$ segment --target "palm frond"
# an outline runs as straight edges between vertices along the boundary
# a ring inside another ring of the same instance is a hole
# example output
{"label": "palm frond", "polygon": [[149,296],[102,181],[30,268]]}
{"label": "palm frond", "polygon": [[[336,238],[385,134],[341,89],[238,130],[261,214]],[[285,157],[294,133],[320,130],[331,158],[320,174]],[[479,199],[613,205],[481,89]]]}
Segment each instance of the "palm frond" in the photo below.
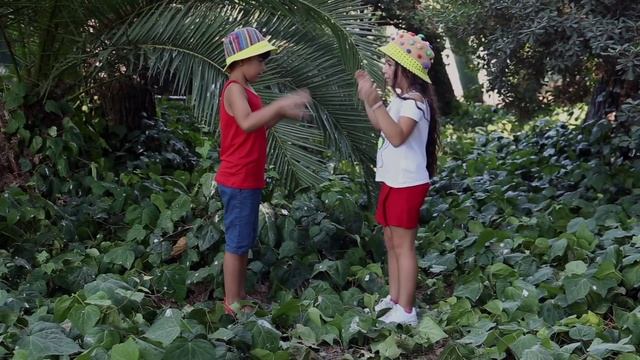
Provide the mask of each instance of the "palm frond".
{"label": "palm frond", "polygon": [[328,169],[322,156],[327,150],[324,146],[322,133],[316,128],[312,127],[305,127],[289,122],[281,122],[269,131],[269,136],[268,149],[270,162],[276,169],[283,183],[282,185],[288,189],[294,189],[297,184],[317,184],[322,182],[328,172]]}
{"label": "palm frond", "polygon": [[[356,98],[353,72],[363,65],[371,70],[379,66],[376,60],[375,48],[379,39],[369,13],[356,1],[312,1],[238,0],[225,2],[197,1],[180,2],[164,1],[129,19],[116,31],[106,36],[110,49],[139,51],[141,58],[133,58],[138,65],[148,66],[151,72],[162,78],[173,78],[176,92],[189,95],[197,116],[213,130],[217,127],[218,102],[221,88],[227,77],[222,70],[224,59],[222,40],[226,34],[241,26],[253,26],[272,36],[272,40],[280,51],[270,59],[267,73],[255,87],[267,103],[285,93],[301,88],[309,88],[312,93],[315,131],[323,135],[323,141],[317,144],[336,154],[339,158],[371,164],[373,159],[374,141],[368,122]],[[270,146],[272,163],[287,177],[286,182],[298,181],[303,184],[318,183],[324,166],[320,158],[299,140],[311,135],[308,127],[289,124],[271,131]]]}

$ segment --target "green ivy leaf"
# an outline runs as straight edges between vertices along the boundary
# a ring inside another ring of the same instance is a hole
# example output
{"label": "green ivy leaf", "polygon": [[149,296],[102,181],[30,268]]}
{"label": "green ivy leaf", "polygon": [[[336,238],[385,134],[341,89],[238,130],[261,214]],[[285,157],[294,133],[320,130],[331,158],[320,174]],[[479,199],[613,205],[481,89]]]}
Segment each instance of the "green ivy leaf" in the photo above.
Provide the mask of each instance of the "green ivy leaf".
{"label": "green ivy leaf", "polygon": [[462,297],[463,296],[468,298],[473,301],[476,301],[482,293],[484,286],[480,281],[474,281],[459,285],[455,288],[454,295]]}
{"label": "green ivy leaf", "polygon": [[417,341],[423,344],[429,343],[433,344],[444,338],[448,337],[448,336],[435,321],[428,316],[423,316],[418,325],[417,330],[419,340]]}
{"label": "green ivy leaf", "polygon": [[516,278],[518,277],[517,273],[514,269],[507,265],[502,263],[495,263],[489,268],[489,272],[496,278],[501,279],[505,279]]}
{"label": "green ivy leaf", "polygon": [[516,354],[517,358],[522,358],[525,351],[532,348],[538,344],[539,340],[535,335],[528,334],[516,340],[510,347],[512,351]]}
{"label": "green ivy leaf", "polygon": [[[157,208],[153,205],[147,203],[143,208],[142,212],[141,219],[142,224],[137,224],[133,226],[135,227],[140,226],[141,229],[143,226],[147,226],[152,227],[156,224],[159,217],[160,213]],[[136,239],[143,240],[147,233],[145,230],[145,234],[141,237],[137,233]]]}
{"label": "green ivy leaf", "polygon": [[199,183],[201,186],[202,192],[206,199],[208,199],[212,197],[215,188],[214,175],[213,173],[207,173],[203,174],[199,181]]}
{"label": "green ivy leaf", "polygon": [[140,356],[138,346],[131,338],[124,343],[115,345],[111,350],[111,360],[138,360]]}
{"label": "green ivy leaf", "polygon": [[178,220],[188,213],[191,207],[191,199],[189,196],[182,194],[172,203],[170,211],[171,211],[171,218],[174,222]]}
{"label": "green ivy leaf", "polygon": [[18,111],[14,113],[13,113],[5,129],[5,131],[9,134],[13,134],[15,133],[25,125],[26,121],[25,115],[22,111]]}
{"label": "green ivy leaf", "polygon": [[150,199],[153,204],[157,206],[158,210],[162,211],[161,212],[165,211],[167,207],[166,202],[165,202],[163,197],[159,194],[151,194]]}
{"label": "green ivy leaf", "polygon": [[116,289],[115,292],[116,294],[120,295],[126,299],[129,300],[139,303],[143,300],[144,296],[144,293],[133,291],[121,289]]}
{"label": "green ivy leaf", "polygon": [[24,103],[24,98],[27,93],[27,88],[25,84],[21,82],[18,82],[9,87],[7,92],[6,92],[4,100],[6,109],[8,110],[12,110],[20,106]]}
{"label": "green ivy leaf", "polygon": [[125,245],[113,249],[108,252],[104,257],[104,261],[112,263],[121,265],[128,269],[130,268],[133,263],[135,259],[135,253],[131,249],[130,245]]}
{"label": "green ivy leaf", "polygon": [[587,269],[587,265],[582,261],[578,260],[579,261],[572,261],[566,264],[565,267],[565,273],[567,276],[574,275],[580,275],[585,273]]}
{"label": "green ivy leaf", "polygon": [[222,237],[222,233],[219,229],[217,225],[212,223],[208,223],[203,225],[199,230],[198,228],[198,234],[194,237],[196,238],[196,242],[200,251],[204,251],[220,240]]}
{"label": "green ivy leaf", "polygon": [[135,340],[139,350],[141,360],[154,360],[161,359],[164,353],[164,350],[150,343],[139,338],[136,338]]}
{"label": "green ivy leaf", "polygon": [[93,305],[84,306],[77,303],[71,310],[68,315],[68,319],[70,320],[72,324],[80,333],[84,335],[88,333],[97,323],[100,318],[101,314],[100,310],[97,306]]}
{"label": "green ivy leaf", "polygon": [[252,341],[252,345],[258,348],[265,349],[271,351],[277,351],[279,348],[280,336],[282,335],[269,323],[263,319],[259,319],[251,325],[248,328],[251,334]]}
{"label": "green ivy leaf", "polygon": [[45,102],[45,106],[44,108],[46,112],[53,113],[60,116],[63,116],[63,114],[60,106],[59,103],[53,100],[48,100]]}
{"label": "green ivy leaf", "polygon": [[623,269],[622,273],[624,286],[628,289],[631,289],[640,286],[640,263],[636,263],[635,265],[629,266]]}
{"label": "green ivy leaf", "polygon": [[53,355],[62,355],[60,356],[70,355],[81,351],[82,349],[71,339],[65,336],[59,328],[46,327],[40,331],[37,330],[29,335],[21,338],[16,345],[17,348],[21,350],[28,351],[31,356],[30,359]]}
{"label": "green ivy leaf", "polygon": [[68,295],[64,295],[59,297],[54,304],[54,320],[61,322],[66,319],[73,305],[75,305],[77,301],[75,297],[69,297]]}
{"label": "green ivy leaf", "polygon": [[532,348],[525,350],[522,355],[521,360],[554,360],[554,358],[550,352],[545,348],[539,345],[537,345]]}
{"label": "green ivy leaf", "polygon": [[476,355],[473,349],[464,345],[455,343],[451,343],[443,350],[438,359],[441,360],[462,360],[475,359]]}
{"label": "green ivy leaf", "polygon": [[503,305],[501,301],[496,299],[494,299],[490,301],[483,307],[487,310],[493,314],[498,315],[502,314]]}
{"label": "green ivy leaf", "polygon": [[612,352],[621,352],[625,353],[630,352],[635,352],[635,347],[632,345],[627,345],[631,337],[628,337],[621,340],[617,343],[607,343],[603,342],[600,338],[596,338],[591,345],[587,350],[591,354],[603,358]]}
{"label": "green ivy leaf", "polygon": [[332,318],[338,313],[342,311],[343,307],[342,301],[338,295],[334,294],[328,294],[324,293],[319,295],[317,299],[317,307],[325,318]]}
{"label": "green ivy leaf", "polygon": [[611,261],[607,260],[602,262],[598,267],[598,269],[594,276],[599,279],[608,279],[606,278],[612,279],[616,281],[616,284],[621,278],[622,280],[622,276],[616,269],[615,264]]}
{"label": "green ivy leaf", "polygon": [[294,241],[288,241],[288,240],[283,242],[279,250],[279,258],[281,259],[283,258],[292,257],[296,255],[298,251],[298,243]]}
{"label": "green ivy leaf", "polygon": [[579,340],[593,340],[596,336],[596,331],[593,327],[589,326],[581,325],[576,325],[576,326],[572,328],[569,332],[569,336],[574,339]]}
{"label": "green ivy leaf", "polygon": [[115,345],[120,343],[121,341],[119,333],[117,331],[101,326],[96,326],[90,330],[83,338],[83,344],[86,348],[89,346],[93,348],[100,347],[107,349],[111,349]]}
{"label": "green ivy leaf", "polygon": [[162,359],[165,360],[174,360],[178,359],[185,360],[200,360],[223,359],[226,354],[226,350],[223,348],[217,348],[213,346],[211,342],[203,339],[197,339],[190,341],[184,338],[179,338],[168,347]]}
{"label": "green ivy leaf", "polygon": [[36,153],[41,147],[43,144],[43,140],[40,136],[36,135],[37,136],[34,136],[29,147],[29,149],[32,153]]}
{"label": "green ivy leaf", "polygon": [[616,360],[640,360],[640,356],[633,354],[626,353],[619,356],[618,356]]}
{"label": "green ivy leaf", "polygon": [[[301,314],[301,306],[300,301],[294,298],[292,298],[284,302],[277,305],[272,308],[272,321],[276,324],[280,326],[289,325]],[[319,312],[317,315],[319,320]]]}
{"label": "green ivy leaf", "polygon": [[154,270],[152,283],[153,285],[177,300],[181,300],[186,297],[187,289],[187,280],[188,270],[184,265],[174,264],[158,269]]}
{"label": "green ivy leaf", "polygon": [[98,293],[93,294],[87,298],[84,302],[88,304],[96,305],[101,306],[108,306],[112,305],[112,301],[110,300],[108,295],[105,292],[101,291],[96,292]]}
{"label": "green ivy leaf", "polygon": [[170,210],[163,210],[161,213],[156,225],[159,230],[166,233],[172,233],[174,230],[174,221],[172,220],[173,216]]}
{"label": "green ivy leaf", "polygon": [[225,328],[220,328],[217,330],[212,334],[211,335],[211,339],[219,339],[224,341],[228,341],[234,337],[235,337],[235,333]]}
{"label": "green ivy leaf", "polygon": [[592,285],[588,278],[581,276],[577,276],[573,276],[565,277],[562,281],[564,285],[565,292],[567,299],[568,303],[571,304],[579,300],[584,299],[589,292]]}
{"label": "green ivy leaf", "polygon": [[594,231],[596,226],[594,221],[590,219],[591,220],[586,220],[582,217],[578,217],[573,219],[568,223],[567,228],[567,232],[570,233],[576,233],[582,230],[590,231]]}
{"label": "green ivy leaf", "polygon": [[167,309],[152,325],[145,334],[146,337],[159,342],[166,346],[174,341],[181,333],[180,324],[182,320],[182,312],[175,309]]}
{"label": "green ivy leaf", "polygon": [[275,353],[272,352],[264,349],[253,349],[255,350],[251,350],[250,354],[255,358],[259,360],[290,360],[289,353],[283,351],[279,351]]}
{"label": "green ivy leaf", "polygon": [[146,236],[148,233],[143,227],[141,224],[135,224],[132,228],[128,230],[126,237],[126,241],[132,241],[143,240]]}
{"label": "green ivy leaf", "polygon": [[100,274],[96,280],[84,286],[84,291],[86,296],[91,297],[95,294],[102,292],[106,293],[108,297],[113,303],[115,306],[120,307],[126,304],[129,301],[117,291],[119,290],[134,291],[132,287],[115,277],[117,276],[110,274]]}
{"label": "green ivy leaf", "polygon": [[552,260],[557,257],[564,255],[568,243],[567,239],[563,238],[558,239],[554,240],[549,251],[549,259]]}
{"label": "green ivy leaf", "polygon": [[196,271],[190,271],[188,275],[187,282],[189,284],[193,284],[207,280],[211,280],[215,274],[214,270],[212,266],[206,266]]}
{"label": "green ivy leaf", "polygon": [[[30,352],[26,350],[19,349],[15,351],[13,357],[12,356],[11,360],[32,360],[32,356]],[[0,355],[4,355],[6,354],[2,354]]]}
{"label": "green ivy leaf", "polygon": [[301,339],[305,346],[313,346],[317,345],[317,340],[315,332],[311,328],[304,326],[300,324],[296,324],[296,327],[293,335]]}
{"label": "green ivy leaf", "polygon": [[382,358],[388,358],[393,359],[397,358],[402,354],[402,350],[398,347],[395,335],[390,335],[392,336],[387,337],[384,341],[372,344],[372,351],[379,353]]}

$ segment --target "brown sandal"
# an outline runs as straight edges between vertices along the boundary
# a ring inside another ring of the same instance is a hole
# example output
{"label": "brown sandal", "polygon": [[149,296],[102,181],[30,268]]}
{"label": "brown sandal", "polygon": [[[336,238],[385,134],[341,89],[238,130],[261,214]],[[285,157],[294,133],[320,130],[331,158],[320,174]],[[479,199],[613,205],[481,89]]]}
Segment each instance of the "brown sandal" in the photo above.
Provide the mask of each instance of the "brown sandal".
{"label": "brown sandal", "polygon": [[229,303],[228,305],[226,298],[223,298],[223,304],[225,313],[234,317],[234,318],[236,317],[236,313]]}
{"label": "brown sandal", "polygon": [[[237,303],[240,305],[240,309],[237,312],[232,306],[232,304],[227,303],[226,298],[227,297],[223,298],[223,303],[224,309],[226,314],[230,315],[236,318],[238,312],[249,313],[253,313],[257,309],[257,305],[254,305],[255,301],[249,300],[241,300]],[[249,304],[242,304],[247,303]]]}

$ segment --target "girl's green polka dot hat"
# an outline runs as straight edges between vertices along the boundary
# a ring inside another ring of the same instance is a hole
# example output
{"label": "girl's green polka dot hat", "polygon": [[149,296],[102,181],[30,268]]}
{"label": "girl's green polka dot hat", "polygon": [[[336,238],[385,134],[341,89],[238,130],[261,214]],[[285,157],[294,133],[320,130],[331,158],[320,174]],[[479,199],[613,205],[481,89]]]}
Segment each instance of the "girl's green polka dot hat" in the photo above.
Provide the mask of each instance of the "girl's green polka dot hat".
{"label": "girl's green polka dot hat", "polygon": [[427,72],[431,65],[435,54],[429,42],[425,41],[423,35],[401,30],[390,38],[391,41],[386,45],[379,48],[379,50],[416,75],[430,84],[431,82]]}

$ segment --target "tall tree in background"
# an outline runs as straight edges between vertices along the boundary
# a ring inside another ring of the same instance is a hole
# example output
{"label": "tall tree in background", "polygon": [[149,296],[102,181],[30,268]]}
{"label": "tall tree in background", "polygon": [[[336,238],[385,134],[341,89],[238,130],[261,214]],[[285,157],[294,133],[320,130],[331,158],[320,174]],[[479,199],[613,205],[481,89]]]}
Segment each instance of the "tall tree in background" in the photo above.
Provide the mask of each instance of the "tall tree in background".
{"label": "tall tree in background", "polygon": [[442,58],[442,52],[445,48],[445,40],[439,32],[436,24],[421,7],[421,1],[411,0],[364,0],[365,3],[373,7],[379,14],[382,24],[389,25],[404,29],[411,32],[424,34],[426,38],[434,47],[435,56],[432,68],[429,71],[439,103],[439,110],[444,116],[452,113],[456,99],[455,95]]}
{"label": "tall tree in background", "polygon": [[589,102],[588,121],[598,120],[617,111],[625,100],[638,96],[640,71],[640,2],[624,0],[552,0],[548,1],[528,0],[493,0],[483,1],[461,0],[436,0],[428,2],[428,10],[436,15],[438,23],[443,25],[446,34],[456,38],[467,40],[487,71],[491,88],[499,93],[506,102],[506,106],[517,111],[523,119],[547,105],[558,105]]}

